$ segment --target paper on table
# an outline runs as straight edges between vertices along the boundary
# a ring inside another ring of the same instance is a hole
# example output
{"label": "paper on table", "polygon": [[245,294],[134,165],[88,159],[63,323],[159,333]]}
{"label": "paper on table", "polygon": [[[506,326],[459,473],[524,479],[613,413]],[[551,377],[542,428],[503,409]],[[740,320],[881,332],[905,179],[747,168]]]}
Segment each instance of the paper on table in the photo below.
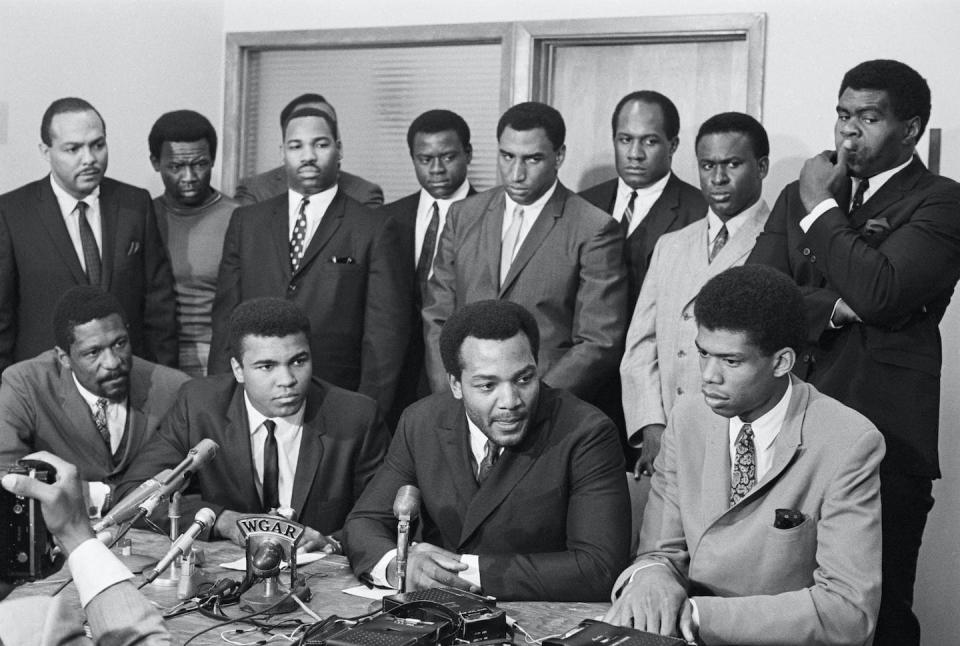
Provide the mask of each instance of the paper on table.
{"label": "paper on table", "polygon": [[[323,552],[306,552],[297,554],[298,566],[307,564],[324,558],[328,555]],[[219,564],[222,568],[240,571],[246,571],[246,557],[244,556],[236,560],[226,563]],[[289,566],[285,560],[280,569],[287,569]]]}
{"label": "paper on table", "polygon": [[344,589],[343,592],[350,595],[365,598],[377,600],[383,599],[384,597],[398,593],[398,590],[386,588],[370,588],[364,585],[359,585],[350,588]]}

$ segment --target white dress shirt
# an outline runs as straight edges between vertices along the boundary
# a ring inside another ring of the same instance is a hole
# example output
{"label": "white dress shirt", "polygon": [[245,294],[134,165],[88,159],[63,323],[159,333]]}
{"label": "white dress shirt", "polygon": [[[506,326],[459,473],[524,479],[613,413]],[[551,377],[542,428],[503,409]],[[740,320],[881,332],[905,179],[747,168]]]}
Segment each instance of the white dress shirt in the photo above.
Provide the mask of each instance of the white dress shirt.
{"label": "white dress shirt", "polygon": [[278,456],[279,478],[278,489],[280,508],[291,508],[294,479],[299,456],[305,404],[295,414],[285,417],[267,418],[255,408],[245,392],[244,399],[249,427],[251,448],[256,476],[255,481],[258,494],[262,497],[263,491],[264,457],[264,441],[269,436],[263,424],[267,419],[272,419],[276,425],[274,434],[278,445]]}
{"label": "white dress shirt", "polygon": [[[431,196],[425,189],[421,189],[415,224],[415,251],[413,261],[415,267],[419,260],[424,240],[432,215],[432,203],[437,202],[439,216],[437,233],[430,259],[434,259],[440,240],[440,235],[445,225],[447,214],[452,203],[462,200],[466,197],[470,189],[469,181],[465,180],[449,199],[438,199]],[[432,276],[433,270],[431,261],[430,271],[428,276]]]}
{"label": "white dress shirt", "polygon": [[[65,189],[60,186],[51,173],[50,180],[52,188],[57,200],[70,238],[82,268],[86,271],[85,259],[80,234],[79,214],[76,208],[79,200],[70,195]],[[102,232],[102,222],[99,201],[100,188],[99,184],[91,193],[84,197],[83,201],[87,204],[86,217],[93,233],[102,259],[103,255]]]}
{"label": "white dress shirt", "polygon": [[622,178],[618,178],[617,196],[611,216],[620,223],[632,192],[636,190],[637,194],[627,235],[631,234],[648,214],[653,205],[660,197],[673,173],[669,172],[656,182],[644,188],[634,189],[625,183]]}
{"label": "white dress shirt", "polygon": [[707,239],[707,251],[708,255],[722,227],[726,225],[728,236],[728,241],[732,239],[745,222],[749,220],[757,210],[766,205],[765,201],[762,198],[757,200],[754,204],[748,207],[736,215],[730,218],[725,222],[717,215],[713,212],[712,208],[708,208],[707,217],[708,232]]}
{"label": "white dress shirt", "polygon": [[[110,437],[111,453],[115,452],[119,446],[126,426],[128,401],[126,398],[123,402],[115,402],[108,400],[106,415]],[[91,412],[95,417],[98,409],[97,401],[102,398],[83,387],[77,379],[75,374],[71,375],[80,395],[90,408]]]}
{"label": "white dress shirt", "polygon": [[[773,444],[781,429],[785,420],[793,388],[788,376],[788,385],[785,393],[775,406],[769,411],[754,421],[750,423],[754,436],[756,464],[756,479],[759,483],[771,467],[774,459]],[[732,417],[728,421],[729,448],[731,461],[731,465],[735,463],[736,455],[736,441],[744,423],[739,417]]]}
{"label": "white dress shirt", "polygon": [[519,236],[516,243],[514,253],[514,257],[545,206],[557,188],[558,180],[555,180],[552,186],[539,198],[533,203],[529,205],[519,205],[510,198],[509,194],[505,194],[505,200],[506,204],[502,223],[501,240],[505,237],[510,225],[513,220],[513,214],[516,207],[521,206],[523,210],[523,218]]}
{"label": "white dress shirt", "polygon": [[[330,189],[308,196],[309,201],[306,208],[307,225],[304,240],[304,251],[309,244],[321,221],[337,193],[338,185],[334,184]],[[292,238],[296,223],[299,217],[300,203],[305,196],[292,189],[288,189],[288,239]]]}

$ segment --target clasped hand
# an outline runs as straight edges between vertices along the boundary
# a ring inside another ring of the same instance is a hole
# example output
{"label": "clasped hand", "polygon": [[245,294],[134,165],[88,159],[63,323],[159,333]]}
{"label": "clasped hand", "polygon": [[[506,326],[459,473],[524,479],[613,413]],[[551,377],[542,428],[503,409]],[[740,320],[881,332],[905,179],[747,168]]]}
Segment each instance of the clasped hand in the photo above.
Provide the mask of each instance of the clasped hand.
{"label": "clasped hand", "polygon": [[[476,593],[480,593],[480,588],[458,575],[469,567],[460,560],[460,555],[428,543],[416,543],[409,548],[407,567],[407,583],[406,590],[409,591],[439,587],[452,587]],[[391,574],[391,580],[397,581],[396,566],[396,558],[390,564],[388,570]]]}
{"label": "clasped hand", "polygon": [[638,571],[632,581],[626,584],[615,602],[604,618],[606,622],[668,636],[680,636],[690,642],[696,642],[698,630],[693,621],[692,606],[684,588],[676,579],[669,569],[658,564]]}

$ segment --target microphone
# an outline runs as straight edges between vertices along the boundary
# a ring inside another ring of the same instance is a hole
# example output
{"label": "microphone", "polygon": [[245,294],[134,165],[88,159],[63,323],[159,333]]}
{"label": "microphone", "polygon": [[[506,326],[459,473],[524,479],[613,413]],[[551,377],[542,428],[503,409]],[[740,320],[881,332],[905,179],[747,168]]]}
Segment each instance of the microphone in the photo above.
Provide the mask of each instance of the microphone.
{"label": "microphone", "polygon": [[146,584],[152,582],[172,563],[174,559],[184,554],[190,547],[198,535],[208,527],[213,525],[216,519],[214,512],[208,508],[202,508],[196,514],[192,524],[172,545],[166,554],[157,564],[152,571],[145,579]]}
{"label": "microphone", "polygon": [[151,479],[144,482],[126,496],[93,526],[93,532],[100,533],[107,529],[123,523],[131,519],[136,515],[141,504],[157,492],[173,472],[169,469],[165,469]]}
{"label": "microphone", "polygon": [[212,440],[205,438],[190,450],[184,460],[175,467],[160,487],[138,505],[138,509],[146,516],[150,516],[159,503],[167,499],[183,487],[192,475],[213,458],[219,448],[218,444]]}
{"label": "microphone", "polygon": [[396,495],[393,507],[393,512],[398,521],[397,546],[397,573],[400,592],[406,592],[406,569],[409,538],[410,522],[418,517],[420,502],[420,491],[416,486],[410,485],[401,486]]}

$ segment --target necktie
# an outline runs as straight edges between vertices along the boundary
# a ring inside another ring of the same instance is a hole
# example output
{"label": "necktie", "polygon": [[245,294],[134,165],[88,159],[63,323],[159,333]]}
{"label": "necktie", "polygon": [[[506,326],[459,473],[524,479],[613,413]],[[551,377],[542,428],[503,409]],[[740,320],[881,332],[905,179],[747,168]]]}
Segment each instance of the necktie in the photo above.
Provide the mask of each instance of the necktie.
{"label": "necktie", "polygon": [[716,256],[725,245],[728,240],[729,233],[724,223],[716,236],[710,250],[708,258],[708,262],[712,262]]}
{"label": "necktie", "polygon": [[439,225],[439,207],[435,200],[432,206],[432,214],[425,234],[421,251],[419,256],[416,270],[416,274],[421,296],[425,293],[427,281],[428,280],[433,259],[433,254],[436,243]]}
{"label": "necktie", "polygon": [[273,420],[264,420],[263,426],[267,432],[267,436],[264,441],[263,451],[264,455],[263,482],[263,501],[264,511],[268,512],[279,507],[279,480],[278,447],[277,441],[275,436],[276,424]]}
{"label": "necktie", "polygon": [[630,197],[622,216],[620,223],[624,237],[628,237],[631,222],[633,217],[636,198],[638,192],[634,190],[630,193]]}
{"label": "necktie", "polygon": [[479,466],[477,477],[478,483],[482,485],[499,459],[499,446],[491,440],[488,440],[485,446],[485,455]]}
{"label": "necktie", "polygon": [[296,272],[304,254],[307,225],[306,208],[309,203],[309,198],[304,196],[300,203],[298,217],[295,223],[290,242],[290,265],[292,274]]}
{"label": "necktie", "polygon": [[101,279],[101,261],[99,248],[93,231],[86,216],[88,205],[82,200],[77,203],[76,210],[78,214],[80,239],[89,284],[99,286]]}
{"label": "necktie", "polygon": [[737,504],[756,484],[756,457],[753,432],[750,424],[744,424],[737,437],[735,444],[735,460],[732,468],[730,500],[731,506]]}
{"label": "necktie", "polygon": [[503,284],[515,255],[519,244],[521,230],[523,217],[523,207],[517,204],[512,215],[512,221],[505,234],[502,243],[500,265],[500,284]]}
{"label": "necktie", "polygon": [[111,440],[107,418],[107,414],[108,400],[104,398],[98,398],[96,402],[96,410],[94,413],[94,419],[96,428],[108,448],[108,452],[112,453],[111,444]]}
{"label": "necktie", "polygon": [[850,214],[862,206],[865,194],[869,187],[869,180],[865,178],[860,180],[850,205]]}

